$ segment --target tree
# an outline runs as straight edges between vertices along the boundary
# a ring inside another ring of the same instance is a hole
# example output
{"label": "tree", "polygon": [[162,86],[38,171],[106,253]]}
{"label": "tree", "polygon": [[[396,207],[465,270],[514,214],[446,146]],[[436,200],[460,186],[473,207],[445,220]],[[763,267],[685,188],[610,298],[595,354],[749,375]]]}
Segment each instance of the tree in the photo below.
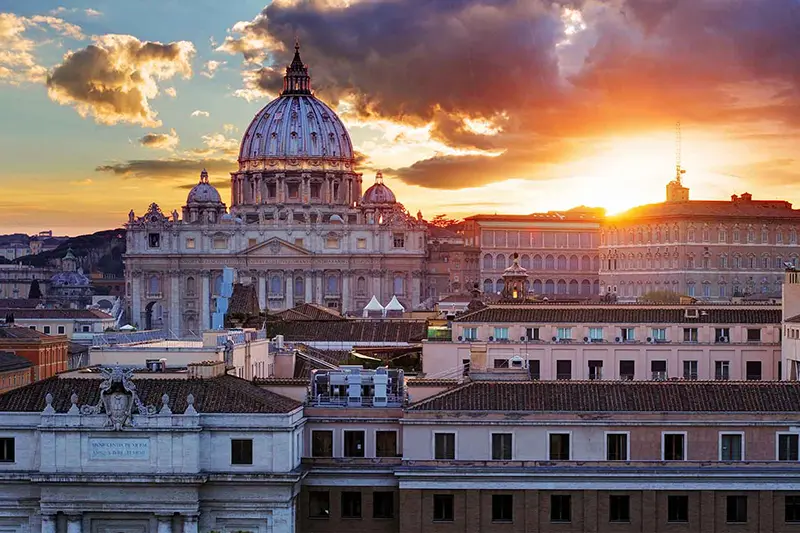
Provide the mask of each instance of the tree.
{"label": "tree", "polygon": [[437,227],[444,228],[448,228],[461,222],[457,219],[447,218],[447,214],[440,214],[435,216],[429,223],[431,225]]}
{"label": "tree", "polygon": [[30,299],[42,299],[42,292],[41,292],[38,280],[33,279],[30,286],[28,297]]}
{"label": "tree", "polygon": [[639,303],[652,304],[666,304],[675,305],[680,304],[682,295],[668,291],[652,291],[645,294],[638,298]]}

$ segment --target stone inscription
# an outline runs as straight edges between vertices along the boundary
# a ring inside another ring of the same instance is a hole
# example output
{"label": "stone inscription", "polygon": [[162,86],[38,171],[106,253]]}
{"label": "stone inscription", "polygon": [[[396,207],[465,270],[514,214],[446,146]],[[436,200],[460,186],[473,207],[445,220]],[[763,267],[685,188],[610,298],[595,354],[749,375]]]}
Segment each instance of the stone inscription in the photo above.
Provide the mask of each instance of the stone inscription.
{"label": "stone inscription", "polygon": [[90,453],[90,459],[95,460],[149,460],[149,439],[135,438],[93,438],[89,439]]}

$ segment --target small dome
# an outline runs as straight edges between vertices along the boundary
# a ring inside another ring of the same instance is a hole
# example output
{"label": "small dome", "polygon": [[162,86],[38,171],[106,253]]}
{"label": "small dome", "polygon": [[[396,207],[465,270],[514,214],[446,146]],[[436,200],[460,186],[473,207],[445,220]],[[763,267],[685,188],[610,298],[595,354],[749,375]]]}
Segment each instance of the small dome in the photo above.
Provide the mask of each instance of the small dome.
{"label": "small dome", "polygon": [[58,272],[50,278],[51,286],[57,287],[72,286],[90,286],[90,281],[88,277],[80,272]]}
{"label": "small dome", "polygon": [[217,204],[222,203],[220,195],[216,188],[210,184],[207,171],[205,169],[200,173],[200,182],[191,189],[187,197],[187,205],[198,204],[206,204],[213,203]]}
{"label": "small dome", "polygon": [[384,184],[382,173],[379,171],[376,175],[375,183],[367,189],[363,196],[362,201],[363,204],[392,204],[396,203],[396,197],[389,187]]}

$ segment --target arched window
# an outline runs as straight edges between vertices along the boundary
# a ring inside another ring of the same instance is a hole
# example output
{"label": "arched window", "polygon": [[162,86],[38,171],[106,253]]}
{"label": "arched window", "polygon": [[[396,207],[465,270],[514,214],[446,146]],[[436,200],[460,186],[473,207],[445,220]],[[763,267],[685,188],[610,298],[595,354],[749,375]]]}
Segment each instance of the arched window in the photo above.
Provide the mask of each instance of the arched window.
{"label": "arched window", "polygon": [[282,294],[282,283],[281,278],[277,275],[273,275],[270,279],[270,287],[269,292],[272,294]]}
{"label": "arched window", "polygon": [[401,295],[405,294],[404,289],[405,288],[404,277],[399,275],[396,275],[393,280],[393,290],[395,295]]}
{"label": "arched window", "polygon": [[153,295],[158,295],[161,293],[160,278],[156,275],[152,275],[148,280],[148,294]]}
{"label": "arched window", "polygon": [[504,289],[504,282],[502,279],[498,279],[495,285],[495,289],[497,293],[501,293]]}
{"label": "arched window", "polygon": [[186,283],[186,291],[188,295],[192,295],[195,294],[196,288],[196,282],[194,277],[191,276],[187,278]]}
{"label": "arched window", "polygon": [[339,293],[339,287],[338,278],[334,275],[329,275],[326,279],[326,290],[327,294],[331,294],[334,295]]}
{"label": "arched window", "polygon": [[593,294],[598,295],[600,292],[600,287],[599,280],[595,280],[594,282],[593,289]]}
{"label": "arched window", "polygon": [[556,290],[557,294],[566,294],[567,292],[567,285],[565,281],[560,279],[557,283]]}
{"label": "arched window", "polygon": [[500,270],[504,270],[506,267],[505,261],[506,261],[505,257],[503,254],[499,254],[496,256],[495,263],[495,269]]}
{"label": "arched window", "polygon": [[557,261],[557,269],[560,270],[566,270],[567,268],[567,260],[566,256],[562,255],[559,255]]}
{"label": "arched window", "polygon": [[591,259],[588,255],[584,255],[581,259],[581,270],[586,272],[591,271],[592,267],[591,266]]}
{"label": "arched window", "polygon": [[483,292],[486,294],[492,293],[494,288],[494,284],[492,280],[490,279],[485,279],[483,283]]}
{"label": "arched window", "polygon": [[536,278],[533,282],[532,287],[532,291],[536,294],[541,294],[543,286],[542,285],[542,281]]}
{"label": "arched window", "polygon": [[521,266],[526,269],[530,269],[530,256],[524,253],[521,257]]}
{"label": "arched window", "polygon": [[365,295],[366,293],[366,279],[362,276],[358,278],[356,284],[356,291],[358,295]]}
{"label": "arched window", "polygon": [[535,270],[541,270],[542,268],[542,257],[538,254],[533,256],[532,263],[532,269]]}
{"label": "arched window", "polygon": [[555,284],[553,280],[546,280],[544,287],[544,293],[547,294],[554,294],[555,292]]}
{"label": "arched window", "polygon": [[591,293],[591,284],[589,280],[583,280],[581,284],[581,294],[584,295],[590,295]]}
{"label": "arched window", "polygon": [[493,267],[493,260],[491,255],[489,254],[485,254],[483,260],[484,265],[483,265],[485,270],[491,270]]}
{"label": "arched window", "polygon": [[304,297],[305,287],[304,282],[304,278],[301,276],[297,276],[294,280],[294,297],[296,298],[300,297]]}
{"label": "arched window", "polygon": [[[599,272],[600,268],[599,256],[594,256],[592,259],[592,271],[595,272]],[[598,287],[599,289],[599,285],[598,283]]]}
{"label": "arched window", "polygon": [[574,279],[570,281],[568,290],[570,295],[575,295],[579,294],[579,285],[578,281]]}
{"label": "arched window", "polygon": [[693,297],[695,296],[695,283],[691,282],[687,284],[687,295]]}
{"label": "arched window", "polygon": [[569,262],[569,268],[571,271],[575,271],[579,270],[579,260],[577,256],[574,255],[570,257]]}
{"label": "arched window", "polygon": [[554,270],[555,268],[555,260],[553,256],[548,254],[545,258],[545,264],[544,266],[545,270]]}

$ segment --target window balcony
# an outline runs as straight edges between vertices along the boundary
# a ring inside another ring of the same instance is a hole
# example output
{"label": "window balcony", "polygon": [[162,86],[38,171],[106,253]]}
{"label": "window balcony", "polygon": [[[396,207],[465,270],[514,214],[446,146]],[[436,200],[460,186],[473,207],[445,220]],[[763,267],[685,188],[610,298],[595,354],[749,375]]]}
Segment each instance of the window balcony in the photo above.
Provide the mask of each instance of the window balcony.
{"label": "window balcony", "polygon": [[151,299],[161,299],[164,295],[160,292],[147,292],[146,297],[146,298]]}

